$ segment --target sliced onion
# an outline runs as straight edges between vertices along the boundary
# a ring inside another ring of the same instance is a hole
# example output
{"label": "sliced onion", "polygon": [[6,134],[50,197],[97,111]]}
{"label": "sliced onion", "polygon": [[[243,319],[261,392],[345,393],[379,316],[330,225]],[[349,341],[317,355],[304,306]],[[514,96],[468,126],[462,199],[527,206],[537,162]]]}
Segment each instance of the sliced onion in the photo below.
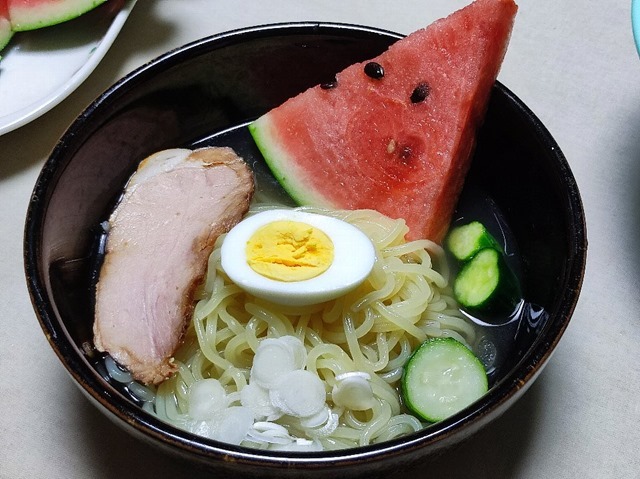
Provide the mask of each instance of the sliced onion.
{"label": "sliced onion", "polygon": [[257,442],[272,444],[287,444],[294,440],[289,434],[286,428],[278,424],[271,422],[256,422],[250,430],[248,434],[250,439]]}
{"label": "sliced onion", "polygon": [[265,432],[274,431],[278,433],[288,434],[287,429],[283,426],[279,424],[273,422],[267,421],[256,421],[253,425],[253,429],[260,432]]}
{"label": "sliced onion", "polygon": [[254,422],[254,416],[252,411],[248,408],[241,406],[232,406],[217,414],[217,423],[212,438],[227,443],[238,445],[246,438]]}
{"label": "sliced onion", "polygon": [[332,390],[332,399],[334,404],[352,410],[364,410],[371,409],[375,404],[375,399],[371,385],[369,381],[363,377],[358,375],[352,375],[344,378],[335,384]]}
{"label": "sliced onion", "polygon": [[308,435],[317,438],[326,437],[330,435],[337,429],[339,422],[339,418],[336,413],[332,412],[329,416],[327,421],[325,425],[320,428],[308,430]]}
{"label": "sliced onion", "polygon": [[286,437],[274,434],[269,434],[252,430],[248,431],[248,437],[250,441],[260,444],[287,444],[292,442],[292,438],[287,435]]}
{"label": "sliced onion", "polygon": [[240,391],[240,400],[242,405],[253,410],[255,416],[258,420],[262,420],[266,419],[270,421],[277,419],[282,416],[283,413],[277,408],[271,402],[268,390],[254,383],[250,383]]}
{"label": "sliced onion", "polygon": [[200,420],[205,420],[210,419],[219,411],[227,407],[226,393],[223,387],[219,381],[212,378],[197,381],[191,385],[188,392],[188,410],[189,414],[193,419]]}
{"label": "sliced onion", "polygon": [[326,398],[326,394],[322,380],[315,374],[306,370],[295,370],[289,372],[281,377],[274,388],[269,391],[271,403],[286,414],[296,417],[307,417],[319,413],[325,405]]}
{"label": "sliced onion", "polygon": [[319,412],[311,416],[305,417],[300,420],[300,425],[304,428],[313,428],[320,427],[328,421],[331,411],[329,407],[325,405]]}
{"label": "sliced onion", "polygon": [[285,341],[281,341],[280,338],[268,338],[261,341],[256,351],[250,375],[250,381],[255,383],[262,387],[269,389],[275,384],[282,375],[294,370],[298,369],[294,352],[289,344]]}
{"label": "sliced onion", "polygon": [[307,351],[302,341],[298,337],[289,335],[287,336],[282,336],[279,340],[286,344],[290,349],[292,353],[294,361],[294,369],[303,369],[306,363],[307,355]]}
{"label": "sliced onion", "polygon": [[185,423],[186,429],[192,433],[199,436],[212,438],[215,434],[215,427],[216,425],[214,421],[194,420]]}

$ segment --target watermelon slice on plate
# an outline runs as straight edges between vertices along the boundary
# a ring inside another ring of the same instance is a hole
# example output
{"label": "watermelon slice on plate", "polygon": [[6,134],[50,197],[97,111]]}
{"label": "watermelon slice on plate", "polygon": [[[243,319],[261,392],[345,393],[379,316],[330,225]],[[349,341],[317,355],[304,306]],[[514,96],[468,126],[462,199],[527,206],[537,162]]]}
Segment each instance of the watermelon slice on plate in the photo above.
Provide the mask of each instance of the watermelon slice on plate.
{"label": "watermelon slice on plate", "polygon": [[262,116],[248,127],[274,175],[297,203],[333,208],[358,209],[375,209],[393,218],[404,218],[409,228],[408,239],[428,238],[440,242],[446,233],[471,160],[477,130],[483,120],[490,95],[505,54],[517,9],[513,0],[477,0],[466,7],[395,43],[384,53],[368,62],[352,65],[336,75],[335,80],[309,89]]}
{"label": "watermelon slice on plate", "polygon": [[14,31],[21,31],[32,30],[64,22],[77,17],[93,9],[107,0],[6,0],[8,7],[10,21]]}
{"label": "watermelon slice on plate", "polygon": [[0,0],[0,51],[4,48],[11,38],[13,33],[9,19],[9,14],[8,9],[7,0]]}

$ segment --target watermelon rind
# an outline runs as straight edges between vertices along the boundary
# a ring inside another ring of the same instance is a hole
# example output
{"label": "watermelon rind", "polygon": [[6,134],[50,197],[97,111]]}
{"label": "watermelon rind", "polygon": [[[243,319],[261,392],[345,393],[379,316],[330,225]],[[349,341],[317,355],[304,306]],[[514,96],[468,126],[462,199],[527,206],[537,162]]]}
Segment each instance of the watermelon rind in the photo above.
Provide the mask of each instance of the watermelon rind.
{"label": "watermelon rind", "polygon": [[65,0],[61,1],[41,0],[32,0],[28,5],[24,2],[13,1],[9,0],[8,4],[9,8],[9,16],[13,31],[28,31],[54,25],[68,21],[78,17],[105,2],[107,0]]}
{"label": "watermelon rind", "polygon": [[13,35],[13,32],[11,28],[10,22],[6,19],[0,17],[0,51],[8,44]]}
{"label": "watermelon rind", "polygon": [[297,168],[297,163],[280,146],[275,139],[268,116],[262,116],[247,126],[259,150],[263,153],[265,162],[278,182],[294,201],[300,205],[311,205],[322,208],[336,208],[326,197],[316,190],[305,187],[309,183],[303,179],[307,173],[301,168]]}

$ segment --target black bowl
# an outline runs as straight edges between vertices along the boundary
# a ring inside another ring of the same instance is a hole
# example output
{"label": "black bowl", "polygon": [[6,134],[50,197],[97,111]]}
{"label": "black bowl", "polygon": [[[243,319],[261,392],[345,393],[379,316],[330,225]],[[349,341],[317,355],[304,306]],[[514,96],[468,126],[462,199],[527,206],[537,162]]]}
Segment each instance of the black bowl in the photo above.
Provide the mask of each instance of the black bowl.
{"label": "black bowl", "polygon": [[207,38],[170,52],[130,74],[99,97],[78,118],[59,141],[38,178],[28,210],[24,249],[27,281],[34,308],[50,344],[81,390],[111,419],[139,437],[197,463],[241,473],[277,476],[322,473],[353,476],[395,467],[436,452],[470,436],[510,407],[540,374],[570,321],[582,284],[586,255],[586,237],[584,215],[578,190],[566,160],[547,130],[527,107],[503,85],[496,84],[460,206],[476,203],[477,191],[486,196],[510,228],[519,252],[523,291],[527,301],[519,320],[490,330],[508,339],[498,368],[493,373],[491,390],[473,405],[446,420],[407,437],[375,445],[338,452],[306,453],[275,453],[237,447],[194,436],[170,426],[140,408],[100,372],[90,346],[92,339],[94,258],[100,222],[107,218],[125,183],[139,161],[152,152],[171,147],[224,143],[234,146],[256,168],[262,168],[261,158],[244,132],[247,123],[305,88],[332,78],[336,72],[350,64],[377,55],[401,36],[376,29],[337,24],[298,23],[256,27]]}

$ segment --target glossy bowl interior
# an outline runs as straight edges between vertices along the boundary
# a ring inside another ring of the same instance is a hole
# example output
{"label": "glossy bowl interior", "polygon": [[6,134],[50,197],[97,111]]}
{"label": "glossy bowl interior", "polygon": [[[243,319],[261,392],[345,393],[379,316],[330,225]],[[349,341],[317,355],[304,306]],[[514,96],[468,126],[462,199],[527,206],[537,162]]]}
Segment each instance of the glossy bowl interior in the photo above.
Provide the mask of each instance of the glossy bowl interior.
{"label": "glossy bowl interior", "polygon": [[265,26],[214,36],[172,51],[127,76],[99,97],[70,127],[53,151],[37,180],[27,215],[24,251],[27,282],[36,313],[52,348],[83,392],[104,412],[119,425],[147,441],[202,465],[261,476],[308,475],[327,473],[356,476],[416,460],[466,438],[506,410],[527,389],[546,364],[570,320],[582,283],[586,252],[586,231],[579,191],[564,156],[545,128],[526,106],[502,84],[496,84],[464,193],[480,190],[494,201],[511,229],[520,253],[524,295],[533,307],[517,330],[497,330],[517,340],[503,352],[501,366],[492,379],[492,389],[481,399],[455,416],[407,437],[375,445],[338,452],[302,453],[263,452],[200,438],[167,425],[141,409],[101,373],[91,347],[93,312],[92,285],[95,268],[95,251],[100,222],[106,219],[139,160],[162,148],[225,144],[235,147],[256,170],[264,168],[261,157],[244,132],[246,123],[304,89],[329,79],[345,66],[377,55],[401,36],[374,29],[347,25],[302,23]]}

